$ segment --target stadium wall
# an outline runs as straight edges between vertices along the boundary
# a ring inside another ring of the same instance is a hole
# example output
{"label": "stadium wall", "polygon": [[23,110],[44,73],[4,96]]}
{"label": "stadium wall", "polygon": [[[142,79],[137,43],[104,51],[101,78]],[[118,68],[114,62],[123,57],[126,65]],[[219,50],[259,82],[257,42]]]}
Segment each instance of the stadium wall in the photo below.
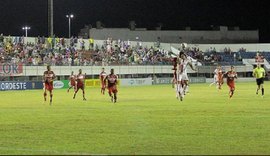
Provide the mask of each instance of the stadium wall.
{"label": "stadium wall", "polygon": [[[41,81],[9,81],[1,82],[0,80],[0,91],[19,90],[28,90],[39,89],[43,89],[43,82]],[[171,84],[171,82],[172,78],[167,77],[169,78],[153,78],[155,79],[149,78],[141,78],[123,79],[119,79],[119,81],[118,85],[121,86],[130,86],[128,87],[135,86],[145,86],[154,85],[167,84]],[[69,86],[69,81],[67,80],[57,80],[53,82],[54,89],[67,89]],[[190,77],[189,79],[191,84],[196,83],[212,83],[213,79],[212,78],[198,77]],[[86,79],[85,82],[85,87],[99,87],[100,85],[100,80],[98,79]],[[255,82],[255,78],[240,78],[235,81],[237,82]]]}
{"label": "stadium wall", "polygon": [[159,39],[160,42],[169,43],[177,43],[181,42],[196,43],[243,43],[241,42],[250,43],[257,43],[259,39],[259,35],[258,30],[249,30],[245,31],[241,30],[235,30],[231,31],[227,29],[229,28],[221,25],[220,30],[197,31],[195,30],[169,30],[171,31],[165,30],[148,30],[144,29],[132,30],[125,28],[107,28],[99,29],[93,28],[89,30],[89,36],[93,38],[101,40],[105,40],[109,37],[116,39],[136,41],[137,39],[148,42],[155,42]]}
{"label": "stadium wall", "polygon": [[[147,74],[151,75],[156,74],[171,74],[173,73],[172,68],[172,66],[51,66],[52,70],[54,71],[57,76],[66,76],[70,75],[71,71],[73,71],[77,73],[79,69],[82,69],[83,73],[86,73],[86,75],[99,75],[102,67],[104,67],[106,72],[109,73],[109,71],[112,67],[114,69],[116,74],[121,75],[143,74]],[[0,70],[0,75],[5,76],[42,76],[45,70],[46,70],[46,66],[23,66],[18,70],[17,68],[13,69],[13,65],[9,65],[10,69],[7,68],[3,70],[3,66],[0,66],[0,69],[2,68],[2,71]],[[215,70],[215,66],[198,66],[196,71],[191,70],[189,66],[186,71],[190,74],[203,73],[211,73]],[[236,71],[239,72],[252,72],[253,70],[253,66],[249,65],[250,66],[235,66]],[[223,66],[224,70],[229,70],[231,66]],[[15,64],[14,66],[17,67]]]}

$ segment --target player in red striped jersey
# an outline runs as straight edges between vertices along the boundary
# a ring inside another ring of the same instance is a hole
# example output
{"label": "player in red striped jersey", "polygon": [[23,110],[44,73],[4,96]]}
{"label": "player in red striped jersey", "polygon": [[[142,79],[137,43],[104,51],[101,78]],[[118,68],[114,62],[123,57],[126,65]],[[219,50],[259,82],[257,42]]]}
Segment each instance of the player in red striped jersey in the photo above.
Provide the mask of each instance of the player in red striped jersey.
{"label": "player in red striped jersey", "polygon": [[47,99],[47,91],[51,92],[50,93],[50,105],[52,104],[53,92],[53,81],[56,77],[53,71],[51,71],[51,67],[49,66],[47,66],[47,71],[44,72],[43,77],[44,95],[43,93],[44,97],[44,103]]}
{"label": "player in red striped jersey", "polygon": [[231,66],[231,70],[225,73],[224,76],[227,77],[227,84],[229,87],[230,88],[229,95],[230,99],[233,95],[235,90],[235,84],[234,80],[237,79],[237,74],[234,69],[234,66]]}
{"label": "player in red striped jersey", "polygon": [[85,95],[85,91],[84,82],[86,74],[82,74],[82,70],[80,69],[79,68],[79,73],[76,77],[77,85],[76,89],[74,93],[73,99],[75,99],[76,95],[80,88],[82,90],[83,96],[83,100],[86,101]]}
{"label": "player in red striped jersey", "polygon": [[222,86],[224,82],[223,81],[223,72],[221,66],[219,65],[216,72],[217,74],[217,79],[218,89],[221,89],[221,85]]}
{"label": "player in red striped jersey", "polygon": [[67,91],[68,93],[70,89],[73,88],[74,88],[74,92],[76,89],[77,83],[76,78],[76,74],[75,76],[73,71],[72,71],[70,76],[69,79],[69,87]]}
{"label": "player in red striped jersey", "polygon": [[[117,91],[118,93],[117,87],[118,79],[117,75],[114,74],[114,69],[110,69],[112,70],[110,71],[111,73],[104,78],[104,80],[105,84],[107,80],[107,82],[108,92],[112,102],[116,103],[117,99]],[[113,92],[113,96],[112,94]]]}
{"label": "player in red striped jersey", "polygon": [[102,70],[100,74],[99,73],[99,77],[101,85],[101,92],[104,96],[106,86],[106,82],[105,84],[104,79],[106,76],[107,75],[104,68],[102,68]]}

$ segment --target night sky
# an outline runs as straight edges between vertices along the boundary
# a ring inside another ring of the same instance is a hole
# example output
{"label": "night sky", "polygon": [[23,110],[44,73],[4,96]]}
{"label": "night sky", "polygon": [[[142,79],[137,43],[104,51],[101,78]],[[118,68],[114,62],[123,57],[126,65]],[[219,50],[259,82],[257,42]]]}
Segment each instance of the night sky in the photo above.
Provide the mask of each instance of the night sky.
{"label": "night sky", "polygon": [[[72,12],[76,17],[72,20],[72,34],[75,35],[87,24],[91,24],[95,27],[96,21],[100,20],[107,27],[128,27],[129,20],[135,20],[138,27],[145,27],[149,29],[154,29],[160,21],[165,26],[161,29],[168,30],[184,29],[186,26],[190,26],[192,30],[210,30],[211,26],[226,25],[230,27],[236,26],[240,26],[240,29],[260,29],[260,42],[270,42],[270,6],[267,2],[270,0],[54,0],[54,33],[60,37],[68,37],[68,21],[65,15]],[[0,0],[0,33],[4,33],[4,35],[23,35],[24,33],[21,27],[25,25],[32,26],[29,32],[29,36],[47,36],[48,32],[47,23],[47,0]]]}

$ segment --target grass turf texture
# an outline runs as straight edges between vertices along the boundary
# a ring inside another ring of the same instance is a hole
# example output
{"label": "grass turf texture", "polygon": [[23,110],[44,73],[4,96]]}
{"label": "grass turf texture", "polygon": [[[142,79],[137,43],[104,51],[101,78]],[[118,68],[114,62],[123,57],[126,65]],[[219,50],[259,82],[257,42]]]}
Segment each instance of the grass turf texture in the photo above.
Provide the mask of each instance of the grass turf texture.
{"label": "grass turf texture", "polygon": [[99,88],[87,88],[86,93],[87,102],[82,100],[81,92],[79,92],[76,99],[72,100],[72,92],[68,93],[64,90],[55,90],[53,106],[49,106],[49,103],[43,104],[42,90],[26,91],[8,91],[0,92],[0,154],[7,154],[252,154],[270,154],[270,101],[270,84],[265,82],[265,90],[266,94],[264,98],[255,95],[256,87],[255,83],[237,83],[235,96],[231,99],[228,98],[228,89],[225,84],[219,93],[214,86],[210,87],[206,84],[194,84],[190,86],[190,92],[185,98],[183,102],[176,100],[174,91],[170,85],[165,85],[141,87],[124,87],[119,89],[119,101],[115,104],[111,103],[108,95],[102,96]]}

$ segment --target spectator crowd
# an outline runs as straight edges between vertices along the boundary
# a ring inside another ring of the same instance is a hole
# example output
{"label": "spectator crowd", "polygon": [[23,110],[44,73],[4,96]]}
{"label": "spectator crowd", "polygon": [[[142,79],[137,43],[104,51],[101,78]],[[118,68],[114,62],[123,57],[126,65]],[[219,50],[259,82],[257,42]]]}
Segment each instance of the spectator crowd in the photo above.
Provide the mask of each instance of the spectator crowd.
{"label": "spectator crowd", "polygon": [[110,38],[101,46],[95,45],[95,48],[93,43],[93,39],[89,39],[89,49],[85,49],[85,41],[81,38],[72,38],[68,39],[55,37],[44,38],[46,37],[38,37],[35,39],[35,43],[25,42],[24,37],[12,37],[10,36],[4,37],[2,33],[0,36],[0,63],[8,62],[11,63],[21,63],[25,65],[33,66],[42,65],[53,65],[51,66],[60,65],[72,66],[105,65],[161,65],[170,64],[171,56],[169,52],[162,49],[157,48],[153,47],[143,47],[141,43],[138,43],[137,46],[131,46],[129,42],[118,40],[115,41]]}
{"label": "spectator crowd", "polygon": [[[18,37],[4,36],[1,33],[0,38],[0,63],[19,63],[30,66],[50,65],[55,66],[88,66],[121,65],[171,65],[173,57],[175,57],[172,51],[168,51],[160,48],[160,45],[151,47],[143,46],[141,41],[138,41],[136,45],[131,45],[130,41],[116,40],[109,38],[101,45],[94,45],[94,40],[90,38],[89,41],[89,48],[86,49],[85,42],[82,38],[72,37],[70,39],[54,37],[44,38],[46,37],[36,37],[34,42],[26,42],[25,37]],[[213,47],[211,47],[207,50],[203,52],[198,47],[188,47],[184,44],[181,44],[181,47],[177,50],[183,51],[192,58],[205,65],[213,65],[228,61],[238,62],[242,61],[241,53],[247,50],[241,47],[238,52],[233,52],[228,46],[219,52]],[[256,62],[263,60],[259,54],[256,57]]]}

